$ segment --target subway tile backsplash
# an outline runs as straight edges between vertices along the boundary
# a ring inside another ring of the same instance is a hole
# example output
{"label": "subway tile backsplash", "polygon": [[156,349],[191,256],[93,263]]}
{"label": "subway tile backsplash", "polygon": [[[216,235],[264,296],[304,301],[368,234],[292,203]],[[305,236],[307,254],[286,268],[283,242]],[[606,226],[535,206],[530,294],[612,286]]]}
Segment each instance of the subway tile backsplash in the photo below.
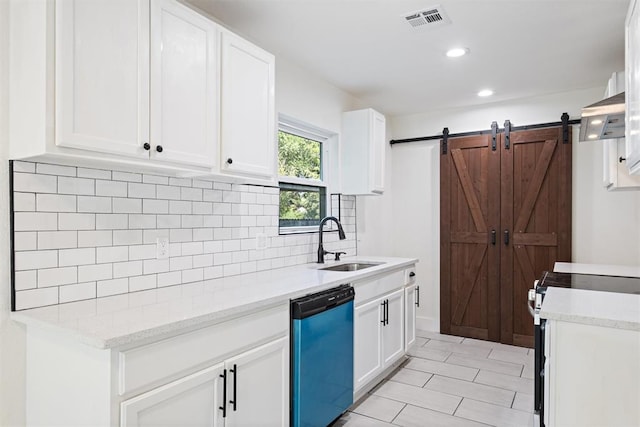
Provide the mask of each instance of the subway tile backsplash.
{"label": "subway tile backsplash", "polygon": [[[277,188],[161,176],[19,161],[15,161],[13,177],[15,294],[15,309],[19,310],[201,281],[307,263],[316,261],[318,233],[279,235],[278,223],[279,201]],[[325,233],[324,240],[328,250],[340,250],[356,255],[355,196],[331,195],[331,214],[340,216],[348,239],[339,242],[336,233]],[[156,242],[158,238],[169,238],[169,258],[156,260]],[[266,241],[266,247],[258,249],[256,245],[258,235]]]}

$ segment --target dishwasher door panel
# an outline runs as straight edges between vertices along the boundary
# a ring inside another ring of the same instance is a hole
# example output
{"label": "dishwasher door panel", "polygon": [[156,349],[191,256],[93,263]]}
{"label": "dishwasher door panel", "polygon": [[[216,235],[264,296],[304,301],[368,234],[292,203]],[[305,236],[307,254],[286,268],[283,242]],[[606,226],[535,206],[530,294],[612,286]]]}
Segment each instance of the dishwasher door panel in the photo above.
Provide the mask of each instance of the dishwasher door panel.
{"label": "dishwasher door panel", "polygon": [[353,300],[304,319],[292,319],[292,426],[324,427],[343,413],[353,402]]}

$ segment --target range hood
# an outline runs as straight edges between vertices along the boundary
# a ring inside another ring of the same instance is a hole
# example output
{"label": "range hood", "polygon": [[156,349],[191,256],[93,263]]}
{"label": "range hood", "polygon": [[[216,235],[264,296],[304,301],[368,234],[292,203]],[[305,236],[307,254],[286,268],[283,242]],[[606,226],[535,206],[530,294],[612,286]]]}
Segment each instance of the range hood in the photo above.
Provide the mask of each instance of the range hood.
{"label": "range hood", "polygon": [[625,135],[625,91],[598,102],[585,107],[582,110],[579,141],[583,141],[604,140],[616,138],[623,138]]}

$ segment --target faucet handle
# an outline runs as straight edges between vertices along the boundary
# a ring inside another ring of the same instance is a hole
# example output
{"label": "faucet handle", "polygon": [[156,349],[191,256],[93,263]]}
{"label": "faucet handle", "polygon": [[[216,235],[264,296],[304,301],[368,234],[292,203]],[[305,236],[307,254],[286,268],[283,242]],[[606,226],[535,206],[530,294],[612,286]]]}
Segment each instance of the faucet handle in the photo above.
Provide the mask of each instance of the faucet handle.
{"label": "faucet handle", "polygon": [[346,254],[346,252],[344,252],[338,251],[334,253],[335,255],[335,261],[340,261],[340,255]]}

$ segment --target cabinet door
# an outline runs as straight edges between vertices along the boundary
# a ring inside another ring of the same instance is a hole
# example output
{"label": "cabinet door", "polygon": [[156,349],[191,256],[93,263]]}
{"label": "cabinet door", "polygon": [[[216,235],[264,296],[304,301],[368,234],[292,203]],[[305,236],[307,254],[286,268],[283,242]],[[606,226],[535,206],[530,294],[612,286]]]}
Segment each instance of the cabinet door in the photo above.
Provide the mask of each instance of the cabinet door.
{"label": "cabinet door", "polygon": [[216,101],[216,65],[217,27],[215,23],[173,0],[152,1],[151,11],[151,157],[157,160],[202,166],[212,168],[215,164],[217,118]]}
{"label": "cabinet door", "polygon": [[384,190],[385,157],[386,139],[385,131],[386,127],[385,122],[385,118],[382,114],[372,111],[373,116],[372,121],[371,155],[370,178],[371,192],[382,194]]}
{"label": "cabinet door", "polygon": [[141,145],[149,139],[149,0],[99,0],[93,1],[69,0],[55,2],[56,26],[55,64],[56,68],[56,106],[55,111],[56,145],[63,147],[70,147],[137,157],[149,157]]}
{"label": "cabinet door", "polygon": [[415,284],[405,288],[405,335],[404,348],[405,352],[415,343],[416,335],[416,319],[417,297],[418,288]]}
{"label": "cabinet door", "polygon": [[184,426],[223,426],[222,411],[218,409],[222,404],[222,382],[223,364],[221,363],[191,375],[125,401],[121,405],[121,427]]}
{"label": "cabinet door", "polygon": [[225,172],[250,175],[262,178],[274,178],[276,161],[275,156],[274,69],[275,60],[272,55],[229,32],[223,32],[221,47],[222,51],[221,76],[221,170]]}
{"label": "cabinet door", "polygon": [[640,70],[640,46],[638,46],[640,38],[640,14],[639,7],[640,3],[636,0],[630,1],[625,26],[625,77],[626,81],[625,112],[625,121],[626,163],[631,174],[640,174],[640,122],[636,119],[640,114],[640,80],[638,77]]}
{"label": "cabinet door", "polygon": [[355,392],[382,371],[382,341],[381,332],[383,316],[383,312],[382,299],[377,299],[355,308],[354,313],[354,390]]}
{"label": "cabinet door", "polygon": [[385,298],[388,302],[387,313],[387,322],[382,328],[383,367],[386,367],[395,361],[404,354],[404,289],[401,289],[385,296]]}
{"label": "cabinet door", "polygon": [[225,365],[228,373],[227,396],[227,412],[226,427],[245,426],[280,427],[289,425],[289,340],[285,337],[246,352],[226,361]]}

